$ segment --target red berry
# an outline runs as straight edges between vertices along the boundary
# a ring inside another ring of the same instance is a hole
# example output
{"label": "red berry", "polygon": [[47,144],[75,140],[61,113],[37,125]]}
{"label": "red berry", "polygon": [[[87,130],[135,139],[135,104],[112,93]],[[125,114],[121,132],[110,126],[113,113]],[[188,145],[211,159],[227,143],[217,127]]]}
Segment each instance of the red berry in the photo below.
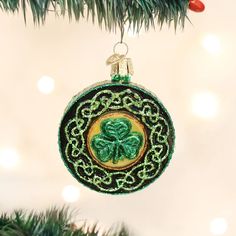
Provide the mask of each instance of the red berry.
{"label": "red berry", "polygon": [[195,12],[203,12],[205,9],[205,5],[199,0],[190,0],[189,5],[189,9]]}

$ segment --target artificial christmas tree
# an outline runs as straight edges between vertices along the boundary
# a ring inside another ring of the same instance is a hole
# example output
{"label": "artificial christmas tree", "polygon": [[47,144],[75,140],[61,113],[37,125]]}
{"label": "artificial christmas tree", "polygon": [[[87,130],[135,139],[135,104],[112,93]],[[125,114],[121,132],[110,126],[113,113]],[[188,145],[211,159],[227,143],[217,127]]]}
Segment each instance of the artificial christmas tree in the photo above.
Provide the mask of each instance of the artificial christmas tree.
{"label": "artificial christmas tree", "polygon": [[37,212],[26,213],[23,211],[16,211],[10,215],[4,214],[0,215],[0,236],[95,236],[99,234],[101,236],[128,236],[130,235],[127,229],[123,224],[119,225],[118,229],[112,228],[104,232],[100,232],[98,224],[91,225],[87,225],[85,221],[82,225],[83,226],[77,227],[72,218],[76,216],[66,208],[53,208],[43,212],[35,213]]}

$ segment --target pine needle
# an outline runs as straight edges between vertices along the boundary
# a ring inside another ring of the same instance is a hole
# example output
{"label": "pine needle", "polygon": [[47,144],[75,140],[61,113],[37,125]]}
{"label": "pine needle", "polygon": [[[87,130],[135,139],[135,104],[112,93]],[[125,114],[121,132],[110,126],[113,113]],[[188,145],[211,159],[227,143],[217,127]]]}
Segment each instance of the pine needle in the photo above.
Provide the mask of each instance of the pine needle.
{"label": "pine needle", "polygon": [[188,8],[189,0],[113,0],[0,0],[0,8],[4,11],[15,13],[21,10],[26,22],[26,12],[27,10],[31,11],[33,18],[35,24],[41,24],[45,23],[48,13],[54,11],[56,15],[66,16],[70,19],[74,18],[77,22],[83,17],[90,18],[91,16],[93,22],[97,21],[100,27],[105,26],[105,29],[109,31],[114,31],[122,24],[126,23],[128,27],[137,32],[143,27],[147,30],[158,25],[161,27],[166,22],[169,26],[173,23],[175,28],[179,25],[184,28],[184,22],[187,17],[186,13]]}
{"label": "pine needle", "polygon": [[[73,223],[73,215],[68,208],[64,207],[60,209],[55,207],[43,212],[33,212],[28,213],[24,211],[20,210],[16,211],[9,215],[4,212],[0,217],[0,236],[94,236],[101,235],[98,224],[94,224],[87,227],[86,221],[82,226],[78,227]],[[129,236],[128,230],[123,224],[120,228],[115,230],[111,229],[103,233],[103,236]]]}

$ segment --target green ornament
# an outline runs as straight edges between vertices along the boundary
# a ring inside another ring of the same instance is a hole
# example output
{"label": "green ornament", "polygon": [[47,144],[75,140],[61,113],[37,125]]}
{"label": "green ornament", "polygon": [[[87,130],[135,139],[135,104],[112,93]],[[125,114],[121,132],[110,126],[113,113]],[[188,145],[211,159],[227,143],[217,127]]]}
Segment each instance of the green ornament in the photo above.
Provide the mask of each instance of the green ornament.
{"label": "green ornament", "polygon": [[[145,188],[162,174],[171,159],[174,148],[174,138],[175,140],[174,128],[170,116],[164,106],[155,95],[138,85],[130,82],[131,75],[133,75],[133,67],[131,59],[126,57],[128,50],[127,44],[119,42],[114,46],[113,50],[114,54],[107,59],[106,64],[111,66],[111,81],[107,81],[93,86],[73,97],[66,109],[60,125],[59,134],[59,145],[62,158],[66,166],[73,176],[81,183],[96,191],[111,194],[121,194],[134,192]],[[121,54],[117,53],[116,48],[120,44],[125,46],[126,54]]]}
{"label": "green ornament", "polygon": [[132,83],[106,81],[101,84],[95,85],[76,95],[69,104],[66,109],[60,125],[59,134],[59,145],[62,158],[66,166],[73,176],[81,183],[90,188],[99,192],[114,194],[121,194],[134,192],[143,189],[159,177],[163,172],[171,159],[174,148],[174,128],[169,114],[157,97],[142,87]]}

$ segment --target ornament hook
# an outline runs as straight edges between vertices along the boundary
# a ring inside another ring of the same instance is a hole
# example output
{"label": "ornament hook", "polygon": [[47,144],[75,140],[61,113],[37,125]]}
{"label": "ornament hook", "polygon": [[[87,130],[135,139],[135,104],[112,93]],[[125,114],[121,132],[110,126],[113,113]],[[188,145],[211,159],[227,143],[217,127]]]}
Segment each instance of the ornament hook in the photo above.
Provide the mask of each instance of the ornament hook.
{"label": "ornament hook", "polygon": [[[126,56],[127,55],[129,50],[128,45],[124,42],[117,42],[113,47],[113,53],[116,54],[125,55]],[[117,52],[118,46],[124,46],[125,48],[125,53],[119,53]]]}
{"label": "ornament hook", "polygon": [[[127,56],[129,50],[128,45],[124,42],[117,42],[113,47],[113,52],[114,54],[109,57],[106,62],[107,65],[111,65],[111,73],[112,81],[115,82],[125,83],[129,83],[131,78],[131,75],[133,75],[133,67],[131,59],[126,57],[126,54]],[[123,48],[123,52],[119,52],[121,51]],[[118,46],[119,47],[119,51],[118,53]],[[121,48],[120,47],[121,45],[123,47]]]}

